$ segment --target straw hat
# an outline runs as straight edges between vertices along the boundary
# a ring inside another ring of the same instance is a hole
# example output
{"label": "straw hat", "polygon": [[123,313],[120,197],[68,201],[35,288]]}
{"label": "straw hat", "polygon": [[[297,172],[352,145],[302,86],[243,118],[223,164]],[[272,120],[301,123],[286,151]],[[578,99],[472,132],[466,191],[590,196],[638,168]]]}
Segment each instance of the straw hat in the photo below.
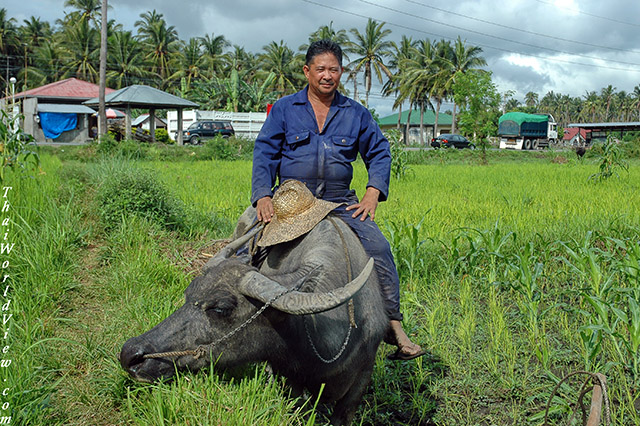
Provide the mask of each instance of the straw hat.
{"label": "straw hat", "polygon": [[315,198],[303,182],[295,180],[287,180],[277,189],[273,197],[274,216],[264,229],[262,237],[258,242],[258,246],[266,247],[292,240],[308,232],[330,212],[341,204],[326,201]]}

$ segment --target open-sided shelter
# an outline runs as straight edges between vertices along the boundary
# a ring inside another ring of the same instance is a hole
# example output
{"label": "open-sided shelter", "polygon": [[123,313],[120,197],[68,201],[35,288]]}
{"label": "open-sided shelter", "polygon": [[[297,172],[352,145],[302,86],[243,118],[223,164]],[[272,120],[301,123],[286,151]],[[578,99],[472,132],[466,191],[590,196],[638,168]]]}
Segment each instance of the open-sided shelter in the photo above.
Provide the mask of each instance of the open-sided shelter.
{"label": "open-sided shelter", "polygon": [[[150,134],[154,137],[155,133],[155,110],[160,109],[176,109],[178,112],[178,122],[177,143],[182,146],[182,113],[184,108],[191,108],[198,107],[198,104],[149,86],[143,85],[133,85],[113,92],[105,96],[105,105],[108,107],[118,107],[126,109],[126,134],[131,136],[131,108],[148,109],[149,111]],[[93,98],[83,103],[88,106],[97,107],[99,102],[98,98]]]}

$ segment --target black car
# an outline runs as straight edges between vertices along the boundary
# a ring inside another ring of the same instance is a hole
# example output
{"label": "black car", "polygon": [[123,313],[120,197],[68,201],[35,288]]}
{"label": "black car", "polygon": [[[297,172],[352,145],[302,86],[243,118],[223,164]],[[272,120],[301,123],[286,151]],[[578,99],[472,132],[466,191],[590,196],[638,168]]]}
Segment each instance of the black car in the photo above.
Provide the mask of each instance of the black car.
{"label": "black car", "polygon": [[[236,134],[230,121],[201,120],[193,123],[185,130],[183,130],[183,142],[195,145],[200,144],[203,140],[215,138],[217,135],[221,135],[222,137],[227,138]],[[176,133],[176,140],[177,138],[177,131]]]}
{"label": "black car", "polygon": [[446,147],[446,148],[451,147],[460,149],[461,148],[469,148],[474,149],[476,146],[463,136],[455,134],[441,134],[439,137],[433,138],[431,142],[431,146],[435,148]]}

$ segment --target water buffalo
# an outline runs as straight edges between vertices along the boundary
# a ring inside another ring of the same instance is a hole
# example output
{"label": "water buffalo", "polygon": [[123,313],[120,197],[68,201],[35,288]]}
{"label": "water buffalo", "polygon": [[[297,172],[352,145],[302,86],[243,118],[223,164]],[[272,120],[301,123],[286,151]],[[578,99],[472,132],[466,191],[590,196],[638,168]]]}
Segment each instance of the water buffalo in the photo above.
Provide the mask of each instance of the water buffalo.
{"label": "water buffalo", "polygon": [[[292,241],[273,246],[258,270],[232,254],[249,240],[252,234],[235,240],[205,265],[202,275],[194,279],[185,291],[185,304],[153,329],[126,342],[120,354],[121,365],[137,380],[147,381],[174,376],[176,369],[196,370],[210,365],[210,359],[214,360],[216,368],[225,369],[253,362],[268,362],[275,373],[285,377],[295,393],[300,393],[304,388],[316,395],[324,382],[323,400],[335,403],[331,418],[331,424],[349,424],[369,383],[377,350],[388,324],[372,260],[367,257],[358,239],[343,221],[329,216],[321,221],[311,232]],[[150,354],[195,349],[202,344],[206,347],[198,356],[178,354],[149,358]],[[236,233],[252,221],[253,209],[248,209],[239,222]],[[269,305],[260,315],[255,315],[265,304]],[[347,284],[349,275],[354,278]]]}

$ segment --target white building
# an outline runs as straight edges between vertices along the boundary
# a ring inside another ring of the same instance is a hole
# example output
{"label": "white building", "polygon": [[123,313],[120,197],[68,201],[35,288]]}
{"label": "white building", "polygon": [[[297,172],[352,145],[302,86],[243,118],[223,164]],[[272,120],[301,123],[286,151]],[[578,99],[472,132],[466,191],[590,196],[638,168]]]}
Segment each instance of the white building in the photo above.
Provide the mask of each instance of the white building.
{"label": "white building", "polygon": [[[213,111],[185,110],[183,113],[183,129],[187,129],[192,123],[201,120],[211,120],[230,121],[234,129],[236,136],[251,139],[256,138],[267,116],[266,112],[253,112],[247,113],[241,112]],[[170,138],[174,139],[177,128],[177,111],[167,111],[168,130]]]}

